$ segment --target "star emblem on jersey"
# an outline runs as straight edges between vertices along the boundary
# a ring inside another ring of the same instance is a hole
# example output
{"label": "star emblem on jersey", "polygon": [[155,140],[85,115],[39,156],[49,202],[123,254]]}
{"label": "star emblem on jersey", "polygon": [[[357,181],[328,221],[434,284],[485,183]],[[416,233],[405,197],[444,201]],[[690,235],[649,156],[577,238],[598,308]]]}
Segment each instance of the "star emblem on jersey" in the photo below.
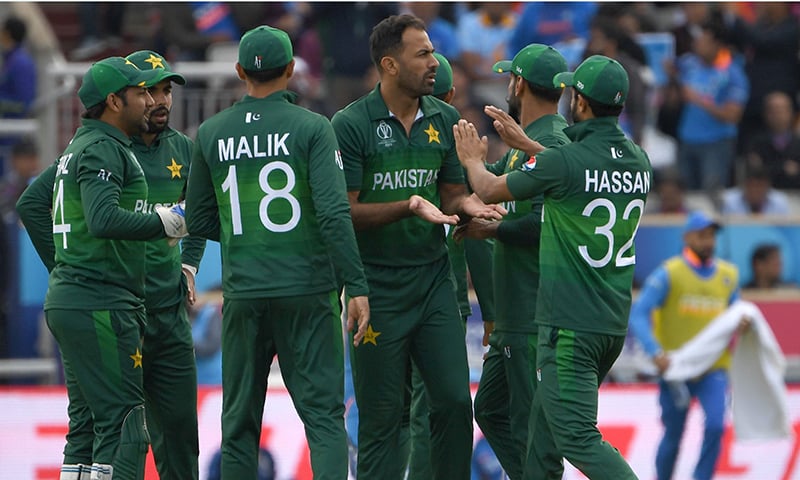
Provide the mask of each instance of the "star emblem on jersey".
{"label": "star emblem on jersey", "polygon": [[160,68],[164,69],[165,68],[163,64],[163,58],[150,54],[148,59],[143,60],[147,63],[151,64],[151,68],[153,69]]}
{"label": "star emblem on jersey", "polygon": [[514,166],[516,162],[519,158],[519,152],[516,150],[514,150],[509,162],[509,169],[513,169]]}
{"label": "star emblem on jersey", "polygon": [[377,332],[373,330],[372,325],[369,325],[367,330],[365,333],[363,340],[363,344],[371,343],[376,346],[377,346],[376,340],[378,336],[382,334],[382,332]]}
{"label": "star emblem on jersey", "polygon": [[441,144],[439,137],[440,132],[435,129],[432,124],[433,123],[429,123],[429,128],[423,131],[428,135],[428,143],[437,142],[435,143]]}
{"label": "star emblem on jersey", "polygon": [[135,354],[129,356],[133,361],[133,368],[142,368],[142,356],[140,351],[137,347]]}
{"label": "star emblem on jersey", "polygon": [[171,165],[166,166],[166,167],[171,173],[171,179],[176,178],[182,178],[180,173],[183,166],[183,165],[179,164],[178,165],[173,157],[171,160]]}

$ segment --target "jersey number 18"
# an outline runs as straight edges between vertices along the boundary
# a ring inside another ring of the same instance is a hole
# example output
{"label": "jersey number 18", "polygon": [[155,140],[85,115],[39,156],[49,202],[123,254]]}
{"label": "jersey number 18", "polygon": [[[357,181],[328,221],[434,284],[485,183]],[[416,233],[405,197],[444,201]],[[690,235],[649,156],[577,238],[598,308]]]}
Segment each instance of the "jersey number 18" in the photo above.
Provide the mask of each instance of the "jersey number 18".
{"label": "jersey number 18", "polygon": [[[291,193],[296,183],[295,173],[286,162],[277,161],[266,164],[259,172],[259,186],[265,195],[261,200],[259,206],[259,217],[263,226],[269,231],[278,233],[287,232],[293,229],[298,225],[301,215],[301,209],[299,201]],[[228,174],[221,186],[223,192],[229,192],[230,198],[232,225],[234,235],[239,235],[243,233],[237,176],[236,171],[236,165],[230,165]],[[268,208],[271,202],[280,199],[287,201],[291,208],[291,218],[285,223],[276,223],[269,217]],[[275,170],[281,170],[286,176],[286,185],[281,188],[273,189],[268,182],[269,174]]]}

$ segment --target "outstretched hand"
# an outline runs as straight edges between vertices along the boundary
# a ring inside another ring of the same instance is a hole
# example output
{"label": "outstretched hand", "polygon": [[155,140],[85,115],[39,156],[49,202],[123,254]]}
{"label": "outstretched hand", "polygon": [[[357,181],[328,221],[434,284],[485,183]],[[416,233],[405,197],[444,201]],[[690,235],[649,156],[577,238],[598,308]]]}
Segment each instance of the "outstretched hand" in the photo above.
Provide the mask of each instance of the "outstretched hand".
{"label": "outstretched hand", "polygon": [[461,205],[461,210],[467,216],[475,218],[480,218],[488,220],[501,220],[508,212],[505,208],[498,204],[486,204],[474,193],[464,199]]}
{"label": "outstretched hand", "polygon": [[417,216],[433,224],[444,224],[455,225],[458,223],[459,219],[458,215],[446,215],[435,205],[419,195],[412,195],[409,199],[409,209]]}
{"label": "outstretched hand", "polygon": [[488,152],[488,138],[485,136],[479,137],[477,130],[473,124],[461,118],[453,127],[456,149],[460,163],[466,168],[477,165],[483,165],[486,159]]}
{"label": "outstretched hand", "polygon": [[534,155],[546,149],[542,145],[528,137],[520,125],[509,115],[503,110],[491,105],[484,106],[484,112],[493,119],[493,125],[498,134],[505,144],[512,148],[520,150],[530,155]]}
{"label": "outstretched hand", "polygon": [[353,339],[353,346],[358,347],[367,330],[370,317],[370,310],[367,296],[362,296],[352,297],[348,302],[346,326],[349,333],[357,326],[357,330]]}

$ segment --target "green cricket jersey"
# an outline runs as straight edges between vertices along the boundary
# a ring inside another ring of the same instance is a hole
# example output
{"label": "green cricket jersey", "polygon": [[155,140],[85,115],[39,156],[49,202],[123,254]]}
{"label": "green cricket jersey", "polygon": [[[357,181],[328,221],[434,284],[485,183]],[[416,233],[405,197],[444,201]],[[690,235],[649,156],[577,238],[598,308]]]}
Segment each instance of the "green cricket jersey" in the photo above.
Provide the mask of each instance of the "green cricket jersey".
{"label": "green cricket jersey", "polygon": [[[188,177],[192,151],[192,140],[174,129],[168,128],[157,136],[148,147],[140,137],[132,137],[132,149],[144,171],[148,186],[148,195],[144,210],[149,213],[158,205],[170,207],[179,200]],[[205,239],[194,237],[187,237],[181,241],[182,248],[177,246],[169,246],[167,238],[146,243],[146,286],[145,305],[147,309],[154,310],[173,306],[184,299],[184,293],[181,288],[182,262],[197,268],[201,260],[205,244]]]}
{"label": "green cricket jersey", "polygon": [[164,231],[158,215],[145,215],[144,208],[147,202],[148,188],[143,171],[136,157],[131,151],[129,138],[113,126],[98,120],[82,119],[82,124],[55,165],[47,170],[53,180],[52,201],[52,238],[55,248],[55,266],[50,275],[44,309],[69,309],[92,310],[137,308],[142,306],[145,280],[145,242],[140,241],[164,237]]}
{"label": "green cricket jersey", "polygon": [[529,159],[520,170],[510,173],[507,178],[508,189],[516,199],[529,198],[541,193],[545,195],[540,250],[541,276],[536,318],[540,325],[608,335],[626,335],[635,257],[634,239],[651,185],[652,170],[646,152],[625,137],[615,118],[604,117],[583,121],[564,130],[573,143],[547,150]]}
{"label": "green cricket jersey", "polygon": [[337,288],[334,265],[350,296],[367,295],[367,288],[350,218],[341,158],[333,129],[326,118],[293,104],[296,95],[287,91],[280,91],[261,99],[248,96],[207,120],[200,126],[196,138],[186,200],[187,226],[191,234],[220,241],[223,267],[223,292],[226,297],[243,299],[280,297],[321,293]]}
{"label": "green cricket jersey", "polygon": [[[341,148],[348,191],[359,191],[359,201],[363,203],[381,203],[405,200],[416,193],[440,207],[438,183],[464,183],[464,176],[456,153],[452,127],[461,117],[455,108],[431,96],[420,97],[420,110],[408,136],[404,127],[389,111],[380,93],[379,83],[373,91],[336,113],[332,121]],[[363,263],[397,267],[429,264],[447,254],[443,227],[414,216],[377,228],[361,230],[356,233]]]}
{"label": "green cricket jersey", "polygon": [[[533,229],[524,227],[534,220],[539,224],[544,196],[535,195],[532,200],[522,199],[503,203],[508,212],[499,227],[498,238],[494,245],[493,263],[494,267],[493,275],[495,288],[495,330],[501,332],[526,333],[535,333],[537,328],[535,318],[539,281],[539,238],[540,225],[536,225]],[[570,140],[563,131],[568,125],[562,116],[556,114],[541,117],[525,127],[525,134],[548,148],[568,144]],[[528,155],[516,149],[510,149],[499,161],[487,166],[488,170],[497,175],[505,174],[521,168],[528,161]],[[534,234],[524,235],[523,242],[504,241],[507,235],[503,230],[516,229],[523,231],[534,230]]]}

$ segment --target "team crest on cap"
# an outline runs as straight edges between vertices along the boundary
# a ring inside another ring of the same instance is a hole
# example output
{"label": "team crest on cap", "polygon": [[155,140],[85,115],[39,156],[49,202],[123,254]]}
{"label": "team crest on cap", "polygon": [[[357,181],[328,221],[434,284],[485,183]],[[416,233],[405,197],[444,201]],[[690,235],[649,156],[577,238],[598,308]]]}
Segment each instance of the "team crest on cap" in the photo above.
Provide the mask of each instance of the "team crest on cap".
{"label": "team crest on cap", "polygon": [[619,91],[618,91],[615,96],[613,101],[616,104],[620,103],[622,97],[622,93]]}
{"label": "team crest on cap", "polygon": [[576,85],[580,90],[583,90],[585,88],[583,82],[577,80]]}
{"label": "team crest on cap", "polygon": [[163,69],[165,68],[163,64],[163,58],[161,58],[152,54],[149,54],[149,58],[145,59],[144,62],[149,63],[151,64],[151,68],[154,69],[159,68]]}
{"label": "team crest on cap", "polygon": [[259,68],[260,70],[262,63],[262,56],[258,55],[257,54],[254,58],[254,64],[255,68]]}
{"label": "team crest on cap", "polygon": [[526,171],[530,171],[534,169],[536,166],[536,158],[535,156],[531,156],[529,160],[524,164],[522,166],[522,170]]}

